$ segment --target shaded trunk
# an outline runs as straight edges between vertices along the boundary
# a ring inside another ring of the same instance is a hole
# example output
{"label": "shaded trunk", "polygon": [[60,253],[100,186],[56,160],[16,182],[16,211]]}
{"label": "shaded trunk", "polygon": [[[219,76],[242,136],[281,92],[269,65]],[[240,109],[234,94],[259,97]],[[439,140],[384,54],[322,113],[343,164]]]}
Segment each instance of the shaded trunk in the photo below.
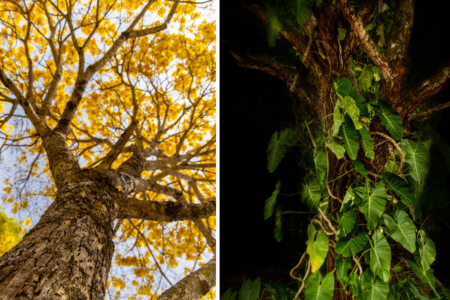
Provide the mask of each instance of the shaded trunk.
{"label": "shaded trunk", "polygon": [[104,299],[106,284],[114,250],[113,235],[113,225],[117,212],[117,200],[121,197],[115,188],[108,183],[107,179],[92,171],[81,171],[67,179],[58,192],[55,200],[41,218],[38,224],[26,234],[21,242],[0,258],[0,299]]}

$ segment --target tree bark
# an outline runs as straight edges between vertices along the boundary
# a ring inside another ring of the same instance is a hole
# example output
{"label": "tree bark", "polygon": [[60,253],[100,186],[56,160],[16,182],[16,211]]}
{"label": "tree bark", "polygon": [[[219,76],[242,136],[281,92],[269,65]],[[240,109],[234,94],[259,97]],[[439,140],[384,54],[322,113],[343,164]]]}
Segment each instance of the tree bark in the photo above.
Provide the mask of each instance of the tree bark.
{"label": "tree bark", "polygon": [[116,217],[118,207],[117,200],[122,197],[114,187],[109,184],[106,178],[93,171],[86,171],[77,173],[69,178],[58,192],[55,200],[41,218],[38,224],[26,234],[21,242],[0,258],[0,299],[104,299],[106,284],[114,250],[113,235],[113,223]]}

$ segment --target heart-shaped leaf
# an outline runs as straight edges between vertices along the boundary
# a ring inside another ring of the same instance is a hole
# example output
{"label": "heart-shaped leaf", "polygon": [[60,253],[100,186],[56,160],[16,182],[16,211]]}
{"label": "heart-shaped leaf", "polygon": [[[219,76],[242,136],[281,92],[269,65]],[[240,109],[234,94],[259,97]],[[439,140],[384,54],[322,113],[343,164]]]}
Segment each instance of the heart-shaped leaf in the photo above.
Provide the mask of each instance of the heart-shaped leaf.
{"label": "heart-shaped leaf", "polygon": [[340,129],[339,135],[344,141],[344,145],[350,158],[354,161],[356,159],[359,147],[359,137],[357,129],[356,129],[354,124],[350,117],[348,115],[345,117],[345,121],[342,125]]}
{"label": "heart-shaped leaf", "polygon": [[276,186],[276,188],[275,190],[269,198],[265,201],[264,212],[264,219],[266,219],[270,217],[273,213],[275,206],[276,206],[277,196],[279,192],[280,186],[281,185],[280,181],[279,181]]}
{"label": "heart-shaped leaf", "polygon": [[340,284],[345,287],[346,286],[349,279],[348,274],[349,269],[350,271],[351,265],[351,261],[349,257],[345,258],[342,257],[339,253],[336,257],[335,263],[337,278]]}
{"label": "heart-shaped leaf", "polygon": [[352,209],[347,210],[349,211],[344,212],[343,216],[340,218],[339,223],[338,229],[336,237],[338,239],[348,234],[354,227],[356,223],[356,212]]}
{"label": "heart-shaped leaf", "polygon": [[353,163],[354,167],[355,165],[355,170],[356,172],[361,174],[365,177],[369,176],[367,171],[363,165],[361,161],[357,160],[354,160]]}
{"label": "heart-shaped leaf", "polygon": [[381,177],[381,181],[387,184],[389,188],[400,196],[401,196],[401,201],[406,205],[411,205],[413,204],[415,200],[415,196],[411,188],[407,182],[402,178],[393,173],[389,172],[383,172]]}
{"label": "heart-shaped leaf", "polygon": [[383,282],[380,278],[376,278],[375,283],[373,283],[374,278],[373,274],[370,269],[366,269],[362,276],[361,285],[364,300],[384,300],[387,298],[389,291],[389,285],[387,282]]}
{"label": "heart-shaped leaf", "polygon": [[[367,226],[369,230],[374,230],[377,223],[383,212],[386,205],[386,189],[382,183],[377,183],[374,187],[372,191],[372,195],[369,196],[368,190],[364,193],[362,206],[361,204],[360,208],[361,212],[365,215],[367,222]],[[370,184],[368,187],[366,186],[367,189],[370,189]]]}
{"label": "heart-shaped leaf", "polygon": [[280,204],[278,204],[275,211],[275,218],[276,224],[275,222],[274,236],[277,241],[280,242],[283,238],[281,219],[282,213],[282,208]]}
{"label": "heart-shaped leaf", "polygon": [[226,292],[224,293],[220,299],[221,300],[235,300],[237,293],[237,291],[236,291],[232,293],[231,288],[228,288]]}
{"label": "heart-shaped leaf", "polygon": [[280,21],[278,17],[278,13],[276,9],[272,7],[268,7],[270,8],[267,11],[267,19],[266,23],[267,27],[267,37],[269,45],[269,46],[273,47],[279,37],[279,31],[282,29],[283,25],[281,21]]}
{"label": "heart-shaped leaf", "polygon": [[429,153],[424,144],[420,142],[416,142],[408,140],[404,140],[403,143],[406,151],[405,160],[410,166],[410,175],[416,182],[420,183],[425,174],[430,162],[430,158]]}
{"label": "heart-shaped leaf", "polygon": [[342,159],[343,158],[345,153],[345,149],[339,142],[334,139],[333,139],[331,143],[329,143],[329,147],[331,151],[335,154],[338,159]]}
{"label": "heart-shaped leaf", "polygon": [[361,129],[362,125],[359,121],[359,116],[360,114],[359,109],[356,105],[354,99],[349,96],[346,96],[340,99],[344,108],[348,115],[352,120],[354,124],[356,129]]}
{"label": "heart-shaped leaf", "polygon": [[311,12],[312,8],[312,2],[307,0],[294,0],[293,3],[293,9],[294,15],[295,15],[300,26],[299,27],[301,32],[302,32],[302,28],[308,17]]}
{"label": "heart-shaped leaf", "polygon": [[362,140],[362,146],[365,152],[366,157],[367,157],[373,160],[374,158],[374,150],[373,139],[370,134],[368,130],[364,127],[359,130]]}
{"label": "heart-shaped leaf", "polygon": [[300,187],[300,197],[302,202],[308,205],[308,206],[316,211],[321,198],[321,191],[319,183],[317,179],[311,176],[307,176],[305,179],[305,182],[302,183]]}
{"label": "heart-shaped leaf", "polygon": [[334,274],[329,272],[322,281],[322,276],[320,272],[317,272],[309,276],[305,289],[305,300],[331,300],[334,294]]}
{"label": "heart-shaped leaf", "polygon": [[349,97],[353,98],[359,110],[359,114],[362,115],[369,115],[367,104],[364,98],[363,98],[359,95],[355,89],[351,88],[351,89],[348,95]]}
{"label": "heart-shaped leaf", "polygon": [[319,152],[318,150],[315,156],[315,163],[316,175],[320,183],[322,183],[326,174],[327,166],[327,160],[325,152],[320,150]]}
{"label": "heart-shaped leaf", "polygon": [[426,238],[425,241],[424,245],[419,249],[419,251],[421,258],[422,268],[426,271],[430,269],[430,266],[434,261],[436,257],[436,251],[434,242],[429,238]]}
{"label": "heart-shaped leaf", "polygon": [[267,153],[268,165],[268,169],[270,173],[273,173],[279,164],[280,163],[285,151],[284,147],[284,143],[289,132],[289,130],[287,129],[280,133],[280,137],[278,140],[278,132],[275,132],[272,136],[268,146]]}
{"label": "heart-shaped leaf", "polygon": [[324,262],[329,248],[329,242],[327,237],[325,233],[321,232],[317,233],[317,238],[315,238],[316,234],[316,229],[312,224],[308,224],[308,239],[306,243],[307,247],[307,253],[309,254],[311,262],[311,272],[314,273],[318,271]]}
{"label": "heart-shaped leaf", "polygon": [[389,278],[391,261],[391,250],[387,241],[383,234],[376,229],[372,237],[373,242],[373,246],[370,251],[370,267],[374,273],[378,276],[383,279],[384,282],[388,282]]}
{"label": "heart-shaped leaf", "polygon": [[341,254],[346,257],[350,256],[354,256],[360,252],[366,245],[368,241],[368,237],[367,232],[362,232],[357,235],[357,236],[353,238],[349,237],[343,238],[338,241],[335,248],[336,253]]}
{"label": "heart-shaped leaf", "polygon": [[373,107],[376,113],[381,119],[381,124],[384,125],[394,139],[399,140],[403,137],[403,129],[401,120],[399,115],[391,105],[384,101],[378,100],[379,107]]}
{"label": "heart-shaped leaf", "polygon": [[244,282],[239,292],[239,300],[257,300],[260,292],[261,283],[260,282],[260,278],[258,278],[253,281],[249,278]]}
{"label": "heart-shaped leaf", "polygon": [[416,240],[415,229],[413,223],[406,213],[400,210],[396,210],[393,218],[386,214],[384,216],[384,220],[386,225],[389,229],[390,235],[395,241],[399,242],[407,249],[411,252],[415,252],[416,248],[415,244]]}
{"label": "heart-shaped leaf", "polygon": [[342,106],[341,101],[339,100],[337,100],[335,106],[333,114],[333,119],[334,123],[333,130],[333,135],[334,137],[338,137],[338,136],[340,129],[341,126],[344,121],[344,116],[340,109]]}

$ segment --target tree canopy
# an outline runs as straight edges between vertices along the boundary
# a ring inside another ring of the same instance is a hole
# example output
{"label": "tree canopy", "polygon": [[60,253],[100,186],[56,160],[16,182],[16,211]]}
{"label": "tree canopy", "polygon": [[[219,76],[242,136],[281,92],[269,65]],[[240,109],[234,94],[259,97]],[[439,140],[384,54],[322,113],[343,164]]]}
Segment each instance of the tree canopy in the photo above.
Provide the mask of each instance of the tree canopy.
{"label": "tree canopy", "polygon": [[[114,229],[115,252],[106,295],[107,299],[155,299],[164,291],[212,258],[215,252],[215,159],[216,155],[215,104],[215,15],[212,2],[178,1],[68,0],[0,1],[0,147],[2,163],[10,168],[4,183],[3,203],[9,206],[13,214],[21,212],[33,227],[55,198],[72,166],[77,165],[82,169],[119,170],[132,176],[132,188],[124,183],[115,188],[130,200],[122,203]],[[67,150],[53,151],[49,136],[56,135],[67,146]],[[176,214],[169,214],[170,203],[179,203]],[[136,170],[129,167],[133,162],[140,165]],[[215,298],[212,290],[206,298]],[[71,153],[61,160],[64,151]],[[196,216],[190,209],[196,208]]]}

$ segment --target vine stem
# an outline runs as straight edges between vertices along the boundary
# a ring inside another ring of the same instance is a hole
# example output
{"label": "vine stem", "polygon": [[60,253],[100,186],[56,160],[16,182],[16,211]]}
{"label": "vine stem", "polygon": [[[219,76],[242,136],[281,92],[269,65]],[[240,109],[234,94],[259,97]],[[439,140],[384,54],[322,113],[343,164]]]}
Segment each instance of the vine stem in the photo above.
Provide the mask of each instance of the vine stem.
{"label": "vine stem", "polygon": [[327,183],[327,187],[329,195],[332,199],[336,199],[337,200],[341,203],[343,203],[343,201],[339,198],[333,195],[330,189],[328,184]]}
{"label": "vine stem", "polygon": [[300,294],[303,290],[305,286],[306,282],[306,280],[308,277],[310,273],[311,261],[311,259],[308,260],[308,265],[306,274],[305,275],[301,286],[299,290],[294,299],[295,300],[297,300]]}
{"label": "vine stem", "polygon": [[318,209],[322,217],[323,217],[330,227],[334,234],[338,234],[337,233],[334,227],[331,222],[326,216],[322,209],[318,205]]}
{"label": "vine stem", "polygon": [[396,148],[399,153],[401,161],[401,163],[397,172],[397,175],[400,175],[402,170],[404,166],[404,156],[402,150],[395,140],[389,136],[383,133],[379,132],[370,132],[370,134],[374,135],[378,135],[383,137],[390,141],[392,145]]}
{"label": "vine stem", "polygon": [[301,264],[306,256],[307,252],[305,251],[302,256],[299,262],[290,272],[290,276],[295,280],[300,281],[304,281],[304,280],[300,278],[295,276],[294,273],[295,270],[300,267]]}

